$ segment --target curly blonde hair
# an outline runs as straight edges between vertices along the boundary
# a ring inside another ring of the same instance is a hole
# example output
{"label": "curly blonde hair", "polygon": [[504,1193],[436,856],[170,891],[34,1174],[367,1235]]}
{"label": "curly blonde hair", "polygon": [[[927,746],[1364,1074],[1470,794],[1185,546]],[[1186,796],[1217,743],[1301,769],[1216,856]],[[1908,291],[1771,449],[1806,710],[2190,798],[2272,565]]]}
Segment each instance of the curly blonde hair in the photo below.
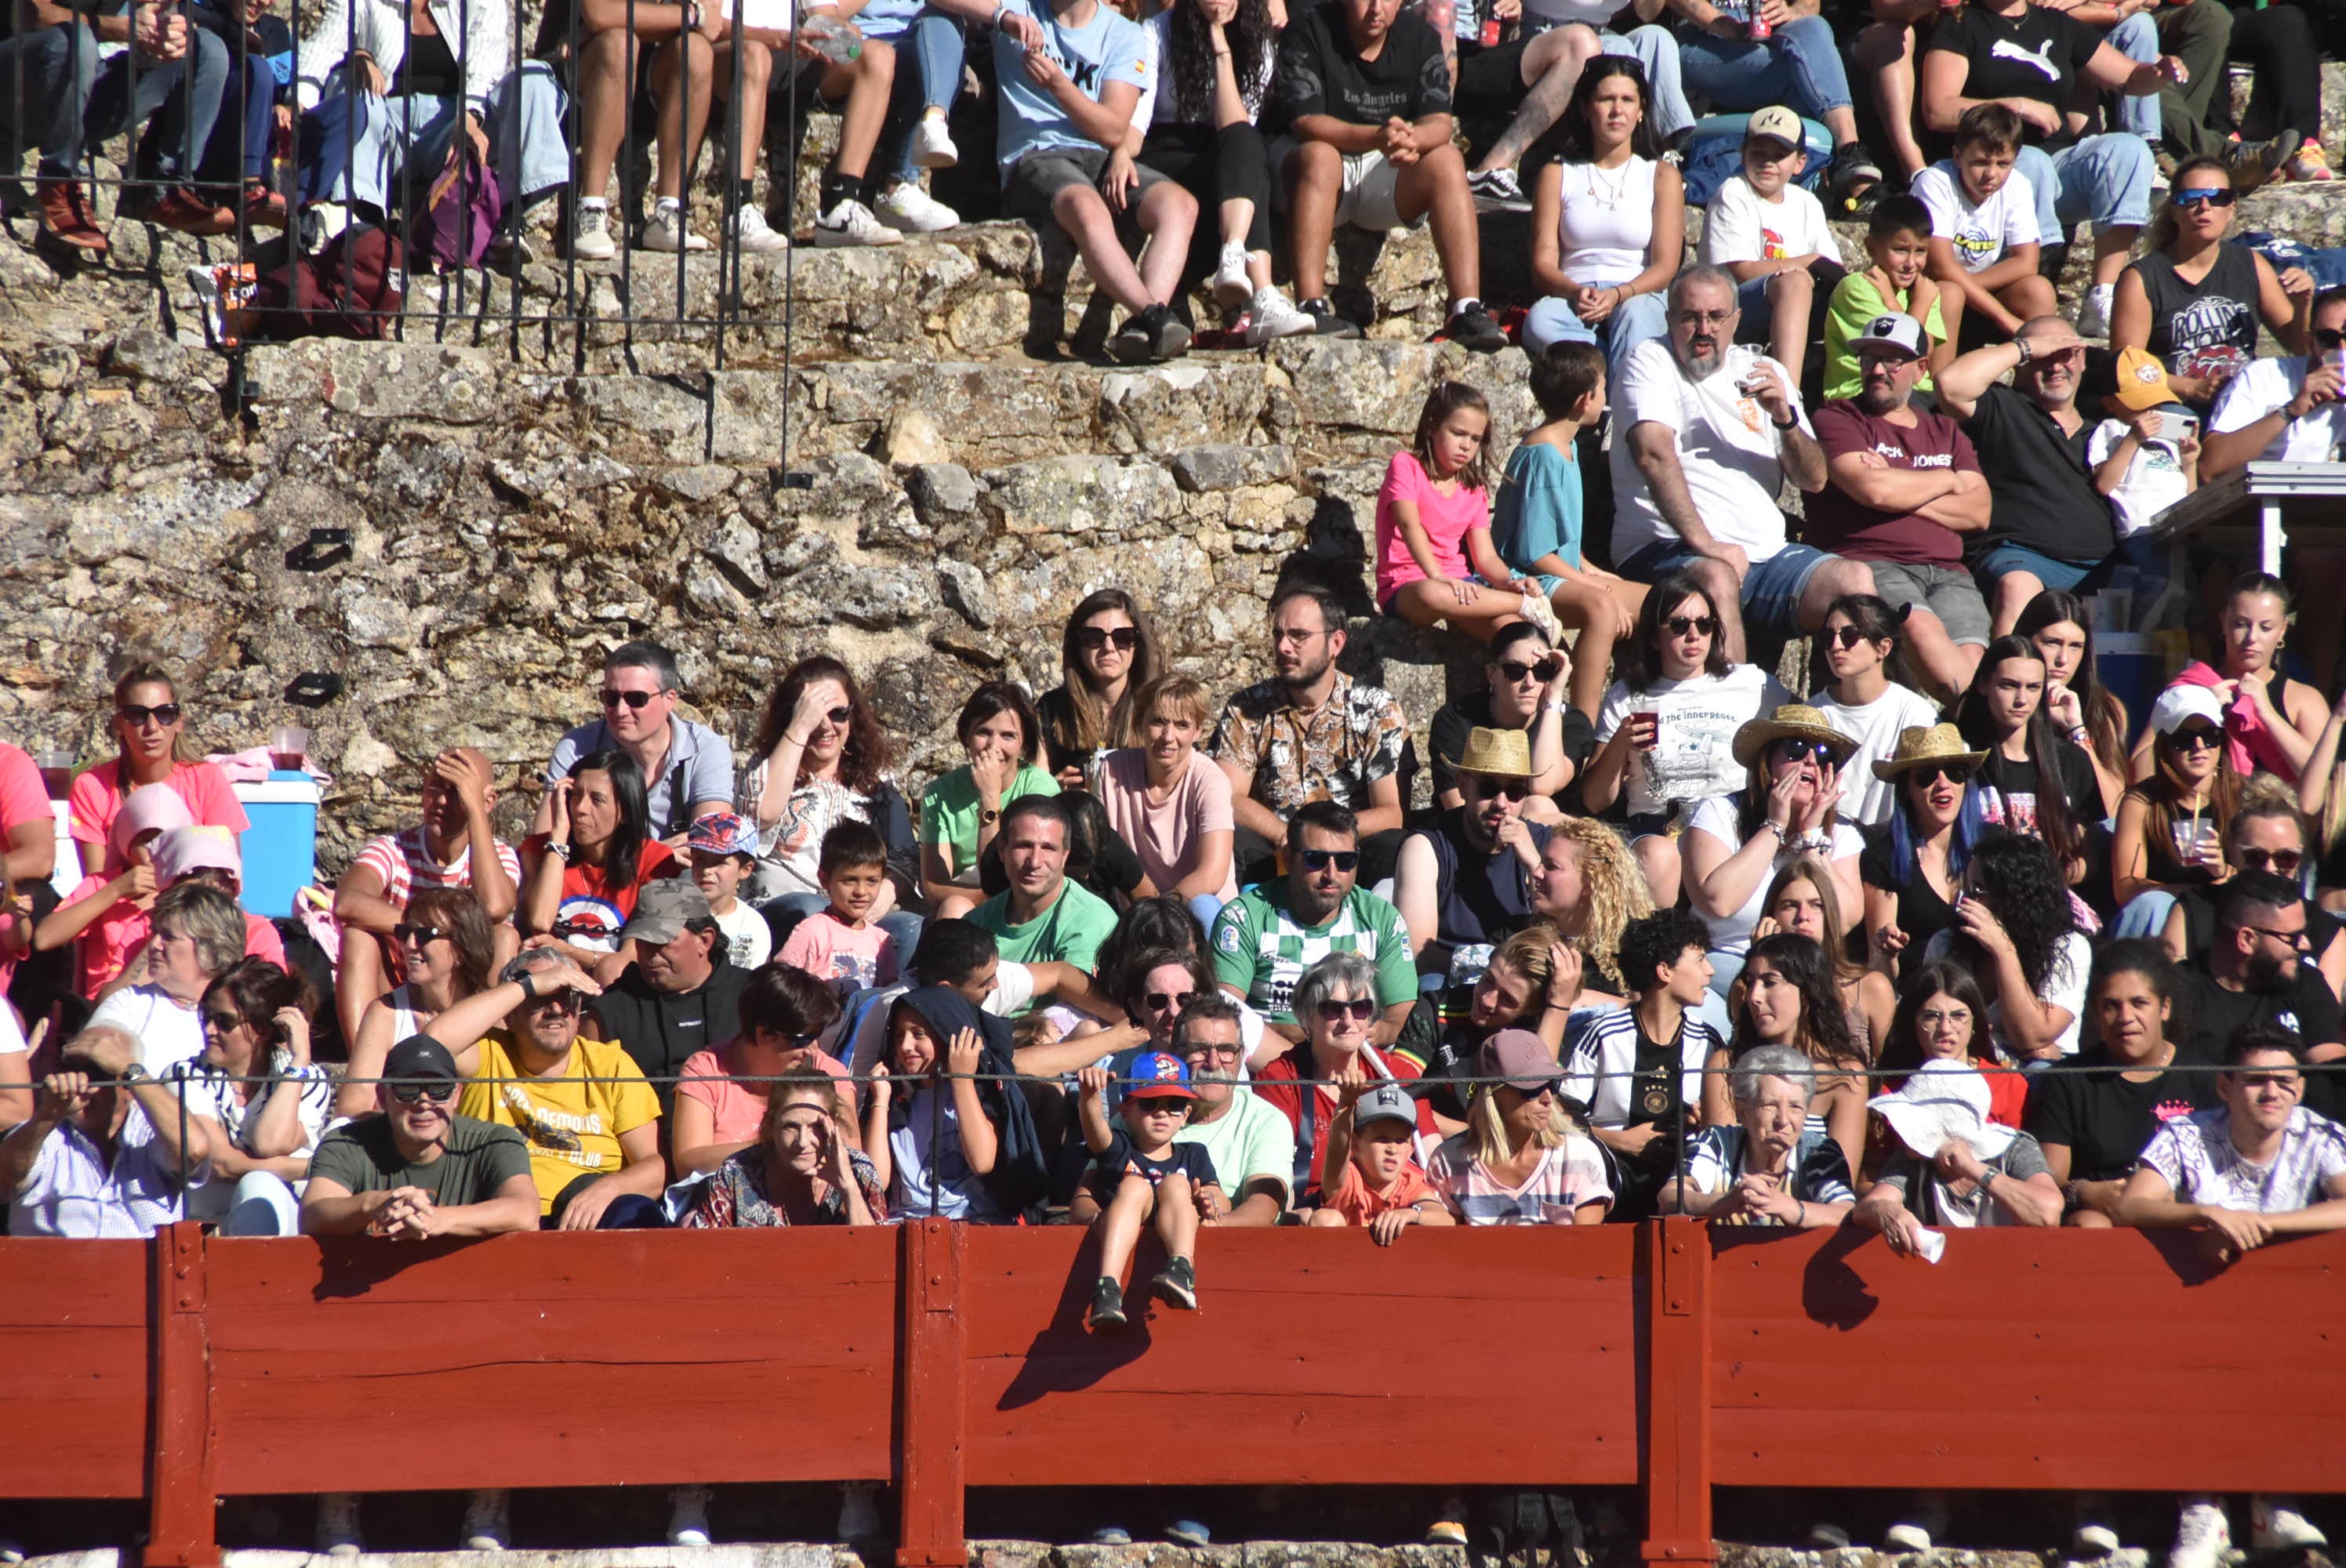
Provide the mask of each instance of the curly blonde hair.
{"label": "curly blonde hair", "polygon": [[1584,888],[1585,918],[1578,942],[1582,953],[1608,974],[1619,974],[1619,946],[1622,932],[1630,921],[1652,913],[1654,907],[1648,888],[1627,846],[1609,826],[1586,818],[1566,817],[1551,827],[1551,843],[1562,839],[1576,849]]}

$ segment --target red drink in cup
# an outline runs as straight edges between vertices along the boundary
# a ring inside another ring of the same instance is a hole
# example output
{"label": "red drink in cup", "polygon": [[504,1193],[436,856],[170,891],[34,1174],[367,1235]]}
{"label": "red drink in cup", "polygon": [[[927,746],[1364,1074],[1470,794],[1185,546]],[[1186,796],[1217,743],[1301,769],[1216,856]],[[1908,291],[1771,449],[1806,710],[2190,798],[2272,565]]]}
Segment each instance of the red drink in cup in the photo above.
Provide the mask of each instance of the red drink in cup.
{"label": "red drink in cup", "polygon": [[1749,36],[1753,41],[1766,41],[1772,37],[1772,24],[1767,19],[1761,8],[1765,0],[1751,0],[1751,12],[1749,28]]}

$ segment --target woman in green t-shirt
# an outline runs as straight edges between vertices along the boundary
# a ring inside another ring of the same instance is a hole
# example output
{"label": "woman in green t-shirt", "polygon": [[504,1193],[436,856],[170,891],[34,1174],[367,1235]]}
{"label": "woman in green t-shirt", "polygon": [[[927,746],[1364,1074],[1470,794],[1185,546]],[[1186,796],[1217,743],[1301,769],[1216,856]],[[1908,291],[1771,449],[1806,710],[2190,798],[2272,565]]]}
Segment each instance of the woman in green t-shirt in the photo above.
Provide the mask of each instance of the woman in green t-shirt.
{"label": "woman in green t-shirt", "polygon": [[997,831],[1003,808],[1029,794],[1058,794],[1059,785],[1035,764],[1041,739],[1035,713],[1023,690],[1005,681],[981,684],[966,701],[956,724],[956,736],[972,760],[939,778],[923,797],[920,814],[921,871],[923,891],[939,919],[962,917],[984,900],[978,871],[979,860]]}

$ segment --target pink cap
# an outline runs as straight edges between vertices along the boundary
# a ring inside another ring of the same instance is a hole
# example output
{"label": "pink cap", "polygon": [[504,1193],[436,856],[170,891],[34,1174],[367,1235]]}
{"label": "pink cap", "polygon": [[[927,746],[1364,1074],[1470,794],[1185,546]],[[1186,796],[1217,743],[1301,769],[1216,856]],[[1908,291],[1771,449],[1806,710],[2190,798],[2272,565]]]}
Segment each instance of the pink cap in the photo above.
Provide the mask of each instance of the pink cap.
{"label": "pink cap", "polygon": [[235,835],[223,826],[190,825],[169,830],[155,842],[153,860],[158,887],[167,887],[200,869],[223,869],[241,880],[240,856]]}
{"label": "pink cap", "polygon": [[117,854],[125,855],[138,837],[149,831],[163,831],[193,826],[195,820],[189,808],[178,791],[168,784],[156,784],[134,790],[118,809],[108,832],[109,844]]}

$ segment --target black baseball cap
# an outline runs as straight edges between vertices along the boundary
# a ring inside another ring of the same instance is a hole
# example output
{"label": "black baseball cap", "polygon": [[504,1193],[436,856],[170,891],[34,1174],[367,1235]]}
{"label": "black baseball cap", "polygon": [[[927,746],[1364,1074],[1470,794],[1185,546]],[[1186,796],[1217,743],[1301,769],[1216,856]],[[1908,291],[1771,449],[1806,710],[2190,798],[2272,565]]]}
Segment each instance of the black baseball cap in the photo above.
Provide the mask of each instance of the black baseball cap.
{"label": "black baseball cap", "polygon": [[386,1056],[382,1074],[383,1080],[393,1082],[434,1081],[454,1084],[461,1079],[449,1048],[432,1036],[421,1033],[406,1037],[393,1045]]}

